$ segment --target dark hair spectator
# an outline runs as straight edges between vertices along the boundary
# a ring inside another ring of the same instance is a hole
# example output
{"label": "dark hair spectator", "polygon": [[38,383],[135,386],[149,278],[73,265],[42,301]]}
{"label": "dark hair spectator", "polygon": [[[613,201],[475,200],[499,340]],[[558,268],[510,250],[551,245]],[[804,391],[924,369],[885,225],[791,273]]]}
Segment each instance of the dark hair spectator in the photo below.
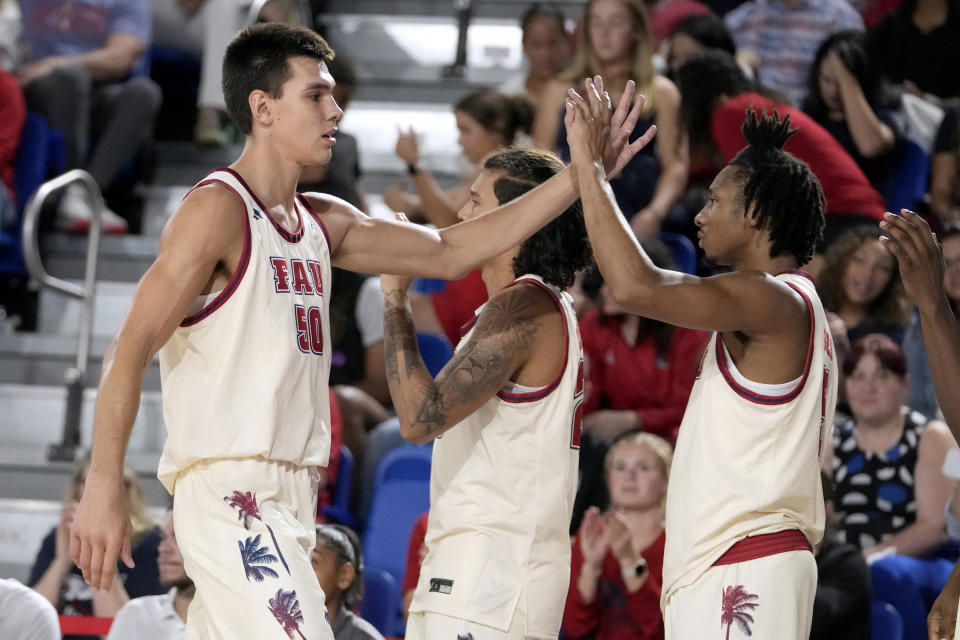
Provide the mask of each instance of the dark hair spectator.
{"label": "dark hair spectator", "polygon": [[655,50],[662,52],[664,44],[675,32],[679,24],[691,17],[713,15],[713,11],[708,5],[697,0],[644,0],[644,4],[649,16],[650,28],[654,43]]}
{"label": "dark hair spectator", "polygon": [[957,445],[945,424],[927,419],[904,405],[908,388],[906,361],[900,348],[887,337],[879,334],[866,337],[853,345],[843,364],[848,403],[854,417],[835,429],[829,467],[836,485],[836,506],[842,540],[859,546],[866,557],[894,553],[873,561],[870,568],[875,600],[892,604],[902,616],[907,638],[924,637],[926,612],[951,571],[956,550],[943,549],[946,539],[944,510],[955,483],[940,472],[947,450]]}
{"label": "dark hair spectator", "polygon": [[889,81],[902,85],[908,91],[933,100],[954,98],[960,96],[960,76],[953,71],[960,65],[960,48],[956,45],[960,37],[960,7],[952,0],[905,0],[901,5],[885,17],[869,32],[867,48],[869,58]]}
{"label": "dark hair spectator", "polygon": [[911,305],[904,291],[894,258],[880,240],[880,228],[870,225],[864,225],[847,231],[828,249],[818,281],[818,290],[825,308],[837,314],[847,326],[847,333],[851,344],[868,334],[885,333],[897,343],[902,343],[904,332],[910,321]]}
{"label": "dark hair spectator", "polygon": [[895,111],[886,98],[883,83],[878,71],[868,57],[865,48],[866,36],[863,31],[848,30],[833,34],[820,45],[810,69],[809,90],[803,110],[831,133],[857,163],[874,187],[880,191],[885,189],[890,172],[898,159],[898,143],[901,138]]}
{"label": "dark hair spectator", "polygon": [[317,525],[316,530],[317,539],[311,560],[315,572],[326,599],[327,615],[335,640],[383,640],[383,636],[372,625],[353,613],[361,601],[363,584],[363,559],[359,538],[353,530],[341,525]]}
{"label": "dark hair spectator", "polygon": [[564,15],[554,4],[537,2],[528,7],[521,17],[522,41],[523,54],[527,61],[528,68],[510,79],[497,89],[507,95],[524,95],[535,105],[539,104],[549,82],[568,65],[570,56],[570,39],[566,29]]}
{"label": "dark hair spectator", "polygon": [[960,224],[960,107],[955,107],[946,112],[938,130],[933,149],[931,161],[930,190],[930,209],[942,225]]}
{"label": "dark hair spectator", "polygon": [[564,161],[570,158],[562,115],[568,89],[572,87],[582,91],[583,79],[601,73],[605,87],[616,104],[628,80],[634,80],[638,92],[646,97],[645,108],[634,130],[634,138],[654,123],[659,128],[656,138],[633,158],[611,184],[621,210],[638,236],[647,237],[659,232],[668,216],[670,227],[686,227],[693,213],[682,206],[675,207],[685,188],[689,162],[686,140],[679,130],[679,94],[675,85],[667,78],[657,74],[653,62],[654,46],[646,10],[639,0],[591,0],[585,4],[576,54],[571,67],[550,85],[538,110],[533,129],[534,144],[543,149],[557,149]]}
{"label": "dark hair spectator", "polygon": [[[22,3],[24,31],[25,62],[18,70],[28,109],[42,114],[65,138],[67,169],[80,168],[88,170],[103,192],[111,187],[122,171],[150,138],[161,99],[159,87],[144,75],[143,56],[151,40],[150,8],[147,0],[90,0],[77,9],[72,0],[46,0]],[[81,186],[73,185],[66,189],[58,210],[57,227],[65,232],[84,233],[89,228],[91,211]],[[108,233],[126,233],[128,222],[107,208],[102,217],[104,231]]]}
{"label": "dark hair spectator", "polygon": [[705,49],[719,49],[735,56],[736,50],[732,36],[721,18],[711,13],[704,15],[694,15],[687,18],[678,25],[668,39],[667,64],[670,73],[673,78],[681,66],[692,54]]}

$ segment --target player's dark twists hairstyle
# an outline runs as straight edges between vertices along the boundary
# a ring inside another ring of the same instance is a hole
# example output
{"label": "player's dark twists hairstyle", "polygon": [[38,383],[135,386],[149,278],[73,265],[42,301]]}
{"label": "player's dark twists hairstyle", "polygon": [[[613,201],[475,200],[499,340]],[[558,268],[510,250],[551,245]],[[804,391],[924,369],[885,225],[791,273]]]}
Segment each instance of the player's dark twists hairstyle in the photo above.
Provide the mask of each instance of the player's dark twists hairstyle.
{"label": "player's dark twists hairstyle", "polygon": [[502,134],[504,146],[510,146],[519,132],[529,133],[532,126],[535,110],[531,102],[525,96],[509,96],[492,89],[482,89],[468,94],[455,104],[454,111],[464,113],[472,118],[488,131]]}
{"label": "player's dark twists hairstyle", "polygon": [[527,29],[536,18],[543,17],[553,20],[557,25],[561,33],[566,34],[563,14],[554,4],[543,2],[535,2],[526,9],[521,18],[521,27],[523,35],[525,38]]}
{"label": "player's dark twists hairstyle", "polygon": [[780,118],[778,111],[768,114],[764,111],[759,117],[751,106],[741,130],[748,144],[729,164],[738,168],[738,177],[741,185],[740,196],[744,212],[749,212],[753,206],[752,217],[757,221],[758,227],[768,229],[771,242],[770,258],[789,253],[795,257],[800,266],[811,259],[816,244],[822,236],[825,223],[825,200],[820,183],[807,164],[783,149],[783,145],[798,129],[791,129],[789,115]]}
{"label": "player's dark twists hairstyle", "polygon": [[251,91],[262,90],[273,98],[281,98],[283,85],[292,74],[288,64],[288,58],[302,56],[326,62],[333,59],[334,52],[324,39],[309,29],[281,23],[265,23],[248,27],[235,36],[224,54],[222,86],[228,114],[241,132],[248,135],[252,132],[252,115],[249,108],[248,99]]}
{"label": "player's dark twists hairstyle", "polygon": [[[513,269],[517,277],[528,273],[541,276],[545,282],[563,289],[573,285],[575,273],[589,264],[592,258],[580,202],[579,199],[560,215],[524,242],[514,260]],[[540,151],[515,149],[497,153],[487,158],[483,166],[484,170],[502,171],[503,175],[494,182],[494,192],[500,204],[504,204],[522,195],[546,181],[564,168],[564,164],[553,154]]]}

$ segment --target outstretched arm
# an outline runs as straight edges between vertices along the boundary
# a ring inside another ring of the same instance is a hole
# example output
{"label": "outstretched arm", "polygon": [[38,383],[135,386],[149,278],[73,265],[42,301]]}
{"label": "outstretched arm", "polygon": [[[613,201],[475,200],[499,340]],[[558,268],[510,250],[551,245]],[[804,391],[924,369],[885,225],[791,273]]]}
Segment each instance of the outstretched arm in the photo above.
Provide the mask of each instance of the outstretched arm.
{"label": "outstretched arm", "polygon": [[[357,211],[333,204],[316,195],[310,197],[320,212],[335,210],[334,223],[341,226],[335,235],[341,239],[334,251],[333,259],[336,266],[356,271],[454,279],[461,277],[487,260],[521,243],[571,205],[577,197],[576,180],[568,167],[522,196],[483,215],[438,231],[431,230],[400,222],[367,218]],[[615,175],[652,138],[652,134],[629,144],[629,136],[640,112],[633,104],[634,86],[631,80],[628,84],[613,119],[626,123],[624,127],[609,130],[610,139],[604,146],[603,163],[611,175]]]}
{"label": "outstretched arm", "polygon": [[[578,178],[586,225],[599,267],[607,285],[618,304],[627,311],[672,324],[694,329],[727,331],[738,330],[748,334],[769,332],[773,328],[787,331],[806,321],[802,300],[786,285],[761,272],[738,272],[703,278],[657,268],[642,249],[620,213],[602,165],[597,159],[603,156],[608,115],[592,82],[587,88],[588,101],[575,94],[571,95],[566,115],[572,159]],[[615,128],[619,124],[614,121],[609,124]],[[649,131],[643,135],[652,137],[653,133]]]}
{"label": "outstretched arm", "polygon": [[927,223],[915,213],[902,209],[902,215],[887,213],[879,226],[890,237],[881,239],[897,260],[905,289],[918,308],[932,376],[937,397],[946,422],[955,439],[960,440],[960,396],[955,389],[956,382],[960,377],[960,328],[947,299],[943,283],[944,265],[938,244]]}
{"label": "outstretched arm", "polygon": [[531,299],[531,292],[525,285],[517,285],[498,294],[486,304],[469,339],[455,354],[434,380],[427,370],[419,353],[407,293],[408,279],[384,275],[381,282],[385,297],[384,322],[387,377],[391,396],[400,422],[402,435],[406,440],[421,443],[429,442],[468,416],[493,397],[529,357],[534,338],[540,326],[541,307]]}

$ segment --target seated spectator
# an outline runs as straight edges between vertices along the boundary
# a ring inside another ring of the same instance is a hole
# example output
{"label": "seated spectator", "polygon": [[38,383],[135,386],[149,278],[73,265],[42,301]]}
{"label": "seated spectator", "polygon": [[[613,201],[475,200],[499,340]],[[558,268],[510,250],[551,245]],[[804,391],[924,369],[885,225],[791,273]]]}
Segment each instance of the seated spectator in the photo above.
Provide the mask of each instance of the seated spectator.
{"label": "seated spectator", "polygon": [[956,45],[960,37],[960,7],[951,0],[905,0],[898,8],[887,15],[869,32],[867,47],[869,57],[890,82],[903,85],[906,90],[935,102],[960,96],[960,77],[954,71],[960,63],[960,48]]}
{"label": "seated spectator", "polygon": [[634,138],[654,123],[659,127],[654,141],[639,152],[611,182],[619,207],[639,237],[647,237],[659,232],[668,216],[670,227],[685,227],[692,215],[685,207],[674,208],[686,185],[688,165],[687,143],[679,128],[680,95],[672,81],[656,73],[653,61],[654,46],[646,12],[639,0],[590,0],[585,6],[576,56],[571,68],[548,86],[534,124],[533,141],[539,148],[557,150],[565,160],[570,160],[562,114],[568,89],[581,87],[584,78],[598,74],[603,76],[605,87],[616,104],[627,81],[632,79],[637,84],[637,92],[646,96],[645,108],[634,130]]}
{"label": "seated spectator", "polygon": [[693,15],[679,23],[667,40],[667,66],[671,77],[675,78],[679,69],[692,54],[708,49],[719,49],[725,51],[731,55],[735,55],[736,51],[732,36],[721,18],[711,13],[706,15]]}
{"label": "seated spectator", "polygon": [[644,0],[644,5],[649,17],[651,34],[654,39],[654,51],[661,51],[665,42],[672,36],[679,24],[692,17],[699,16],[714,15],[707,5],[696,0]]}
{"label": "seated spectator", "polygon": [[881,192],[886,188],[889,173],[898,159],[899,126],[895,118],[895,110],[884,103],[883,87],[879,73],[866,55],[864,32],[849,30],[835,33],[824,41],[817,50],[810,72],[809,91],[803,110],[834,136],[847,152],[856,162],[873,186]]}
{"label": "seated spectator", "polygon": [[25,103],[17,78],[10,73],[14,66],[17,39],[20,28],[20,14],[17,0],[0,0],[0,183],[0,230],[6,230],[13,222],[16,216],[17,197],[13,180],[16,154],[19,144],[26,115]]}
{"label": "seated spectator", "polygon": [[[909,406],[930,418],[940,418],[940,409],[932,379],[927,351],[919,320],[915,315],[904,337],[903,347],[907,361],[910,377]],[[944,290],[954,315],[960,315],[960,226],[948,226],[939,238],[945,267],[943,279]]]}
{"label": "seated spectator", "polygon": [[14,579],[0,579],[0,637],[12,640],[60,640],[61,636],[57,613],[53,606],[43,597]]}
{"label": "seated spectator", "polygon": [[740,59],[754,69],[759,83],[779,93],[791,105],[799,107],[806,97],[809,69],[818,46],[824,38],[835,32],[848,29],[864,30],[862,17],[844,0],[749,0],[726,15],[725,21],[736,43]]}
{"label": "seated spectator", "polygon": [[818,248],[818,254],[848,227],[868,222],[875,225],[882,217],[885,207],[882,197],[871,185],[854,161],[830,134],[803,112],[771,96],[747,78],[734,59],[728,53],[717,50],[708,50],[693,55],[680,69],[677,77],[683,100],[683,117],[685,129],[689,132],[692,147],[716,148],[722,162],[729,162],[746,144],[741,129],[748,107],[789,116],[790,127],[799,130],[785,144],[784,149],[807,163],[821,183],[826,203],[826,225],[823,242]]}
{"label": "seated spectator", "polygon": [[[357,139],[352,135],[339,129],[336,136],[336,146],[329,163],[325,165],[304,167],[298,185],[298,191],[303,192],[315,191],[338,197],[352,204],[365,213],[370,213],[365,195],[360,185],[361,172]],[[338,53],[335,58],[327,63],[328,70],[336,82],[333,91],[333,97],[342,110],[346,112],[357,84],[356,69],[348,57]]]}
{"label": "seated spectator", "polygon": [[571,574],[562,627],[564,638],[591,638],[598,640],[630,639],[634,640],[663,639],[664,630],[660,607],[664,542],[664,509],[673,448],[661,438],[648,433],[629,433],[617,440],[608,452],[605,465],[610,495],[610,508],[602,514],[595,506],[588,511],[572,544]]}
{"label": "seated spectator", "polygon": [[837,534],[834,485],[831,477],[825,472],[820,472],[825,504],[825,529],[823,539],[816,552],[817,576],[817,589],[814,601],[810,640],[870,640],[871,593],[870,574],[865,560],[858,546],[838,541]]}
{"label": "seated spectator", "polygon": [[911,305],[904,291],[893,257],[880,240],[880,229],[873,225],[864,225],[847,231],[827,251],[818,283],[818,290],[825,309],[837,314],[847,327],[848,340],[851,344],[869,334],[883,333],[899,344],[910,321]]}
{"label": "seated spectator", "polygon": [[409,541],[405,572],[402,587],[402,615],[405,620],[408,616],[410,604],[413,598],[420,574],[420,569],[426,554],[425,538],[427,530],[429,512],[424,512],[415,522]]}
{"label": "seated spectator", "polygon": [[848,401],[854,418],[835,430],[830,460],[825,461],[836,484],[836,502],[840,539],[858,546],[868,559],[877,554],[888,554],[870,564],[874,600],[892,604],[903,617],[907,639],[925,638],[925,614],[950,574],[956,554],[944,559],[946,536],[944,510],[955,484],[940,472],[947,450],[956,445],[947,427],[941,422],[929,421],[904,405],[908,388],[906,364],[901,349],[884,336],[870,336],[854,344],[843,364]]}
{"label": "seated spectator", "polygon": [[[201,63],[200,83],[197,95],[197,117],[194,135],[196,141],[204,144],[225,145],[230,139],[224,128],[227,119],[221,84],[223,55],[229,42],[248,21],[251,0],[151,0],[154,45],[182,50],[198,57]],[[278,18],[283,13],[282,0],[271,0],[261,9],[260,18],[267,20]]]}
{"label": "seated spectator", "polygon": [[942,121],[935,140],[931,162],[930,191],[930,209],[942,225],[960,224],[960,108],[954,108],[947,111]]}
{"label": "seated spectator", "polygon": [[187,612],[195,593],[194,583],[186,574],[183,557],[177,544],[172,511],[165,518],[161,528],[161,540],[158,550],[158,562],[160,583],[169,590],[166,594],[140,597],[129,600],[115,616],[106,640],[180,640],[184,637]]}
{"label": "seated spectator", "polygon": [[[598,300],[598,308],[587,314],[580,323],[585,356],[588,361],[589,392],[583,406],[583,429],[610,443],[622,433],[638,429],[657,435],[670,442],[675,441],[694,380],[699,359],[709,338],[708,332],[685,329],[624,312],[613,299],[597,269],[584,278],[584,289]],[[669,250],[663,243],[656,240],[647,240],[642,245],[656,266],[662,269],[675,269]]]}
{"label": "seated spectator", "polygon": [[404,192],[405,182],[389,187],[384,193],[384,201],[393,211],[406,213],[411,219],[429,222],[441,228],[458,223],[457,212],[468,199],[470,186],[475,179],[482,160],[496,150],[513,145],[518,134],[529,131],[534,115],[533,106],[524,96],[509,96],[492,89],[482,89],[466,95],[453,107],[459,133],[458,142],[466,159],[477,169],[453,190],[444,191],[427,169],[422,166],[417,138],[412,128],[399,133],[395,152],[407,165],[409,177],[413,180],[418,195],[410,195]]}
{"label": "seated spectator", "polygon": [[523,53],[527,64],[526,71],[515,76],[499,87],[500,92],[510,95],[525,95],[536,107],[540,103],[546,88],[551,80],[568,65],[570,53],[569,35],[566,30],[564,16],[556,6],[548,3],[536,2],[528,7],[521,19]]}
{"label": "seated spectator", "polygon": [[359,539],[353,531],[340,525],[317,525],[316,530],[317,541],[311,559],[313,568],[325,597],[328,620],[332,628],[335,640],[383,640],[383,636],[369,623],[355,615],[352,611],[358,606],[362,596],[363,578],[363,561]]}
{"label": "seated spectator", "polygon": [[114,579],[109,591],[95,590],[86,583],[80,570],[70,558],[70,530],[77,504],[81,498],[90,463],[89,456],[75,468],[66,491],[61,519],[57,527],[43,540],[30,574],[29,585],[48,600],[62,616],[92,616],[112,618],[129,599],[147,595],[158,595],[166,591],[159,578],[157,556],[161,535],[160,530],[147,511],[141,486],[133,470],[128,467],[124,468],[124,485],[131,521],[130,549],[135,566],[130,568],[120,561],[117,569],[119,579]]}
{"label": "seated spectator", "polygon": [[[125,166],[151,137],[154,120],[161,101],[160,89],[149,79],[137,73],[151,36],[150,10],[148,0],[32,0],[23,4],[25,61],[18,71],[29,110],[41,113],[65,138],[67,169],[82,168],[90,173],[103,192],[110,187]],[[57,228],[68,233],[85,233],[89,228],[91,212],[80,185],[72,185],[66,189],[58,209]],[[102,217],[105,233],[125,233],[129,227],[126,220],[106,208]]]}

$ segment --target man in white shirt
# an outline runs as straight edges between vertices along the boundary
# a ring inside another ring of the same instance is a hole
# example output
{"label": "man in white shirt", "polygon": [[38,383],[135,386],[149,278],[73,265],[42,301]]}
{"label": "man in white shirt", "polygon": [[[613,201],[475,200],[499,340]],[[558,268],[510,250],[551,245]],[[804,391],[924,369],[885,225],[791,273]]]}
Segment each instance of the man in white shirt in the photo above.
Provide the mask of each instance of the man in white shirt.
{"label": "man in white shirt", "polygon": [[41,595],[13,579],[0,579],[0,638],[8,638],[20,640],[57,640],[61,637],[57,613],[53,606]]}
{"label": "man in white shirt", "polygon": [[177,544],[173,523],[173,516],[171,511],[163,522],[161,542],[158,549],[158,565],[161,584],[171,589],[166,594],[136,598],[126,603],[117,614],[106,640],[122,640],[135,638],[139,640],[180,640],[184,638],[187,609],[194,596],[195,586],[185,572],[182,555]]}

